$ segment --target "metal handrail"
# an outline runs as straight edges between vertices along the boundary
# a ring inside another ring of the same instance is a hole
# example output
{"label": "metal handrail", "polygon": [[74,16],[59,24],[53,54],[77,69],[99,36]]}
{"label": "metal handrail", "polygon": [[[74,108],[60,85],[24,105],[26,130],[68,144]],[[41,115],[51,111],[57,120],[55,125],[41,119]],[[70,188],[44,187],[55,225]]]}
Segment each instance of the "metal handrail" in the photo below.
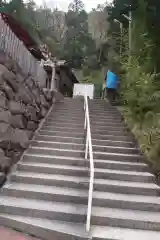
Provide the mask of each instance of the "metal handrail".
{"label": "metal handrail", "polygon": [[86,131],[86,136],[85,153],[85,159],[88,159],[88,154],[89,152],[90,172],[90,178],[89,185],[88,200],[87,215],[86,226],[86,231],[88,232],[90,229],[91,218],[92,204],[93,192],[94,174],[94,165],[93,158],[92,141],[91,136],[90,119],[89,115],[88,100],[87,93],[85,90],[84,101],[84,107],[85,115],[84,128]]}

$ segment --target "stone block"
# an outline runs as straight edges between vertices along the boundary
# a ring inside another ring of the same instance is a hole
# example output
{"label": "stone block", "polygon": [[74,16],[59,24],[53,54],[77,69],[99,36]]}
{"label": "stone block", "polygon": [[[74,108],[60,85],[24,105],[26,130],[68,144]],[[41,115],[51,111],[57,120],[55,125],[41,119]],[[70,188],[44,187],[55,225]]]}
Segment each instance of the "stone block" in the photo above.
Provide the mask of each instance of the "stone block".
{"label": "stone block", "polygon": [[27,129],[33,131],[34,131],[38,128],[38,124],[33,121],[28,121],[27,125]]}
{"label": "stone block", "polygon": [[40,97],[42,106],[48,109],[49,108],[49,104],[45,98],[44,95],[41,94]]}
{"label": "stone block", "polygon": [[6,53],[7,52],[5,52],[2,50],[0,50],[0,64],[5,65],[3,64],[7,61],[7,57],[8,57]]}
{"label": "stone block", "polygon": [[32,104],[34,101],[34,97],[33,95],[29,90],[25,84],[22,85],[22,83],[18,90],[17,97],[17,98],[23,102],[25,104]]}
{"label": "stone block", "polygon": [[24,114],[25,112],[25,105],[19,102],[15,101],[9,101],[8,106],[8,107],[10,111],[13,115],[16,114]]}
{"label": "stone block", "polygon": [[8,109],[7,108],[7,99],[5,95],[1,90],[0,93],[0,108]]}
{"label": "stone block", "polygon": [[15,80],[16,78],[16,76],[12,71],[8,70],[9,69],[5,66],[1,64],[0,65],[0,72],[4,75],[2,76],[6,79],[10,79]]}
{"label": "stone block", "polygon": [[10,128],[10,124],[8,123],[6,123],[0,122],[0,136],[4,135],[8,130]]}
{"label": "stone block", "polygon": [[31,89],[35,88],[36,84],[35,86],[35,81],[34,80],[31,76],[25,79],[25,84]]}
{"label": "stone block", "polygon": [[3,157],[5,158],[1,159],[0,167],[1,171],[2,172],[6,174],[8,173],[12,165],[12,159],[7,157]]}
{"label": "stone block", "polygon": [[31,139],[32,139],[32,138],[34,134],[34,132],[32,131],[27,130],[29,131],[27,131],[26,129],[27,135],[28,133],[28,138]]}
{"label": "stone block", "polygon": [[18,128],[23,129],[26,127],[26,122],[24,116],[19,114],[20,115],[12,115],[11,120],[11,124],[14,128]]}
{"label": "stone block", "polygon": [[4,151],[0,148],[0,159],[4,158],[5,156],[5,155]]}
{"label": "stone block", "polygon": [[23,84],[24,79],[23,75],[22,75],[18,73],[16,73],[16,78],[17,82],[21,84],[22,82]]}
{"label": "stone block", "polygon": [[31,121],[37,122],[38,120],[37,111],[36,107],[32,106],[33,105],[28,105],[27,107],[26,105],[26,110],[25,115],[28,120]]}
{"label": "stone block", "polygon": [[5,73],[4,75],[4,79],[6,82],[12,89],[15,93],[18,91],[19,86],[17,82],[16,83],[16,79],[9,78],[8,74],[7,77]]}
{"label": "stone block", "polygon": [[8,100],[14,100],[15,98],[15,94],[11,87],[5,82],[1,85],[0,86],[0,90],[4,92]]}
{"label": "stone block", "polygon": [[15,61],[13,61],[7,54],[7,58],[4,64],[9,71],[17,72],[16,71],[17,67],[16,69],[16,65]]}
{"label": "stone block", "polygon": [[3,84],[5,81],[3,77],[3,73],[1,71],[0,73],[0,86],[3,85]]}
{"label": "stone block", "polygon": [[9,123],[11,123],[11,116],[13,115],[11,115],[10,111],[5,110],[1,109],[0,110],[0,122]]}
{"label": "stone block", "polygon": [[0,123],[0,148],[5,149],[3,150],[7,150],[10,149],[10,145],[13,132],[13,130],[11,126],[9,125],[11,124],[4,123]]}
{"label": "stone block", "polygon": [[27,148],[29,144],[29,140],[31,137],[31,133],[28,131],[27,130],[15,129],[12,136],[12,140],[11,138],[12,143],[17,144],[19,144],[21,148],[25,149]]}

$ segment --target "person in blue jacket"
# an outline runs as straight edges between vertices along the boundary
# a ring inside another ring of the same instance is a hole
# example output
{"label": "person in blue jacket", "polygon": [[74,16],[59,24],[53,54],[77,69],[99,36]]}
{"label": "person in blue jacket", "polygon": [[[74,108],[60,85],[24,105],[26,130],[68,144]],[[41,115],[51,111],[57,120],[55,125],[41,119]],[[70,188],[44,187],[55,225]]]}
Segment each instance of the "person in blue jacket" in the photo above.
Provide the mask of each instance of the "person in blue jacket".
{"label": "person in blue jacket", "polygon": [[119,84],[119,80],[118,76],[113,72],[114,71],[108,70],[106,76],[105,81],[106,79],[106,84],[107,96],[108,100],[112,103],[114,103],[116,100],[117,92]]}

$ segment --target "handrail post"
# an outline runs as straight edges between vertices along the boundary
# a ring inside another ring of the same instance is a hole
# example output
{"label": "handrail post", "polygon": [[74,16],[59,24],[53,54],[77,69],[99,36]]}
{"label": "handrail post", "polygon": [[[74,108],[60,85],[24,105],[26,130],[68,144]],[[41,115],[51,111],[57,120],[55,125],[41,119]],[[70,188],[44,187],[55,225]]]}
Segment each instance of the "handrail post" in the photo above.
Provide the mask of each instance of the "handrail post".
{"label": "handrail post", "polygon": [[90,228],[91,216],[92,205],[93,191],[93,187],[94,175],[94,171],[91,171],[90,174],[90,178],[89,191],[88,204],[87,219],[86,227],[86,231],[89,232]]}
{"label": "handrail post", "polygon": [[87,93],[87,89],[85,86],[84,101],[84,109],[85,113],[84,128],[86,131],[85,152],[85,157],[86,161],[88,158],[88,154],[89,154],[90,172],[89,186],[88,199],[87,213],[86,226],[86,231],[89,232],[91,223],[91,218],[92,204],[93,192],[94,174],[94,165],[93,158],[92,141],[91,137],[90,120],[89,115],[88,100]]}
{"label": "handrail post", "polygon": [[88,128],[87,130],[86,143],[85,155],[85,159],[89,158],[88,157],[88,146],[89,148],[88,140]]}
{"label": "handrail post", "polygon": [[85,112],[85,118],[84,125],[84,129],[86,129],[87,121],[87,117]]}

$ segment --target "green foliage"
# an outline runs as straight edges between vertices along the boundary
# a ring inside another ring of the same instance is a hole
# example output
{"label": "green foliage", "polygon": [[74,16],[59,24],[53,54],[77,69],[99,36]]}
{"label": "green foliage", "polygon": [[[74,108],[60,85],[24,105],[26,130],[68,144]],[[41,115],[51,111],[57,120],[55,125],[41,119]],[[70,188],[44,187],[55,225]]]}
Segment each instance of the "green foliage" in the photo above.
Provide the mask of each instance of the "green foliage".
{"label": "green foliage", "polygon": [[93,40],[88,32],[88,16],[84,9],[83,10],[83,6],[82,2],[78,1],[73,1],[72,5],[73,6],[68,9],[71,9],[67,12],[66,17],[67,30],[66,35],[66,41],[64,47],[64,57],[66,61],[71,63],[72,67],[77,68],[81,68],[85,61],[87,62],[87,60],[95,49],[95,44]]}
{"label": "green foliage", "polygon": [[[30,0],[26,1],[22,0],[11,0],[9,3],[3,4],[7,12],[16,18],[19,22],[29,33],[38,45],[42,43],[48,44],[47,45],[52,54],[58,58],[66,60],[72,68],[80,69],[87,65],[86,67],[90,69],[97,69],[106,64],[108,55],[108,47],[107,42],[101,42],[97,47],[96,40],[91,36],[93,35],[89,32],[88,21],[89,14],[84,10],[84,3],[80,0],[73,0],[69,6],[69,9],[67,13],[65,13],[57,9],[49,9],[45,3],[44,6],[37,6],[34,0]],[[94,10],[97,11],[102,18],[101,24],[103,27],[103,32],[108,31],[104,27],[108,24],[103,24],[105,21],[104,15],[105,15],[103,7],[102,9],[99,8]],[[103,34],[99,30],[99,26],[97,29],[99,35]]]}
{"label": "green foliage", "polygon": [[[148,159],[156,173],[160,173],[160,111],[159,107],[160,103],[160,64],[159,66],[160,58],[160,30],[159,26],[160,20],[158,10],[160,6],[160,1],[142,0],[133,1],[131,0],[113,0],[113,6],[107,6],[105,10],[109,11],[110,19],[110,38],[115,41],[114,48],[118,54],[118,50],[121,44],[119,40],[120,32],[119,24],[115,23],[113,19],[117,19],[123,23],[123,45],[121,46],[123,50],[123,56],[118,57],[121,67],[119,73],[121,81],[121,102],[124,107],[122,111],[129,126],[136,137],[142,150],[148,157]],[[128,39],[128,21],[123,17],[123,13],[127,15],[131,9],[132,11],[132,41],[130,63],[128,60],[128,48],[129,44]],[[126,7],[127,3],[131,7]]]}
{"label": "green foliage", "polygon": [[[148,23],[148,11],[147,13],[148,5],[145,0],[139,0],[139,6],[134,13],[132,28],[132,54],[130,59],[132,63],[128,64],[128,56],[126,60],[126,53],[121,59],[121,66],[124,71],[121,77],[121,95],[125,108],[124,115],[130,127],[137,138],[138,141],[143,152],[145,152],[148,158],[154,169],[156,173],[160,172],[160,136],[160,111],[159,107],[160,103],[160,76],[157,72],[158,68],[154,66],[156,66],[157,57],[155,53],[156,48],[158,52],[159,46],[155,46],[155,38],[149,28]],[[124,45],[128,45],[127,40]]]}

